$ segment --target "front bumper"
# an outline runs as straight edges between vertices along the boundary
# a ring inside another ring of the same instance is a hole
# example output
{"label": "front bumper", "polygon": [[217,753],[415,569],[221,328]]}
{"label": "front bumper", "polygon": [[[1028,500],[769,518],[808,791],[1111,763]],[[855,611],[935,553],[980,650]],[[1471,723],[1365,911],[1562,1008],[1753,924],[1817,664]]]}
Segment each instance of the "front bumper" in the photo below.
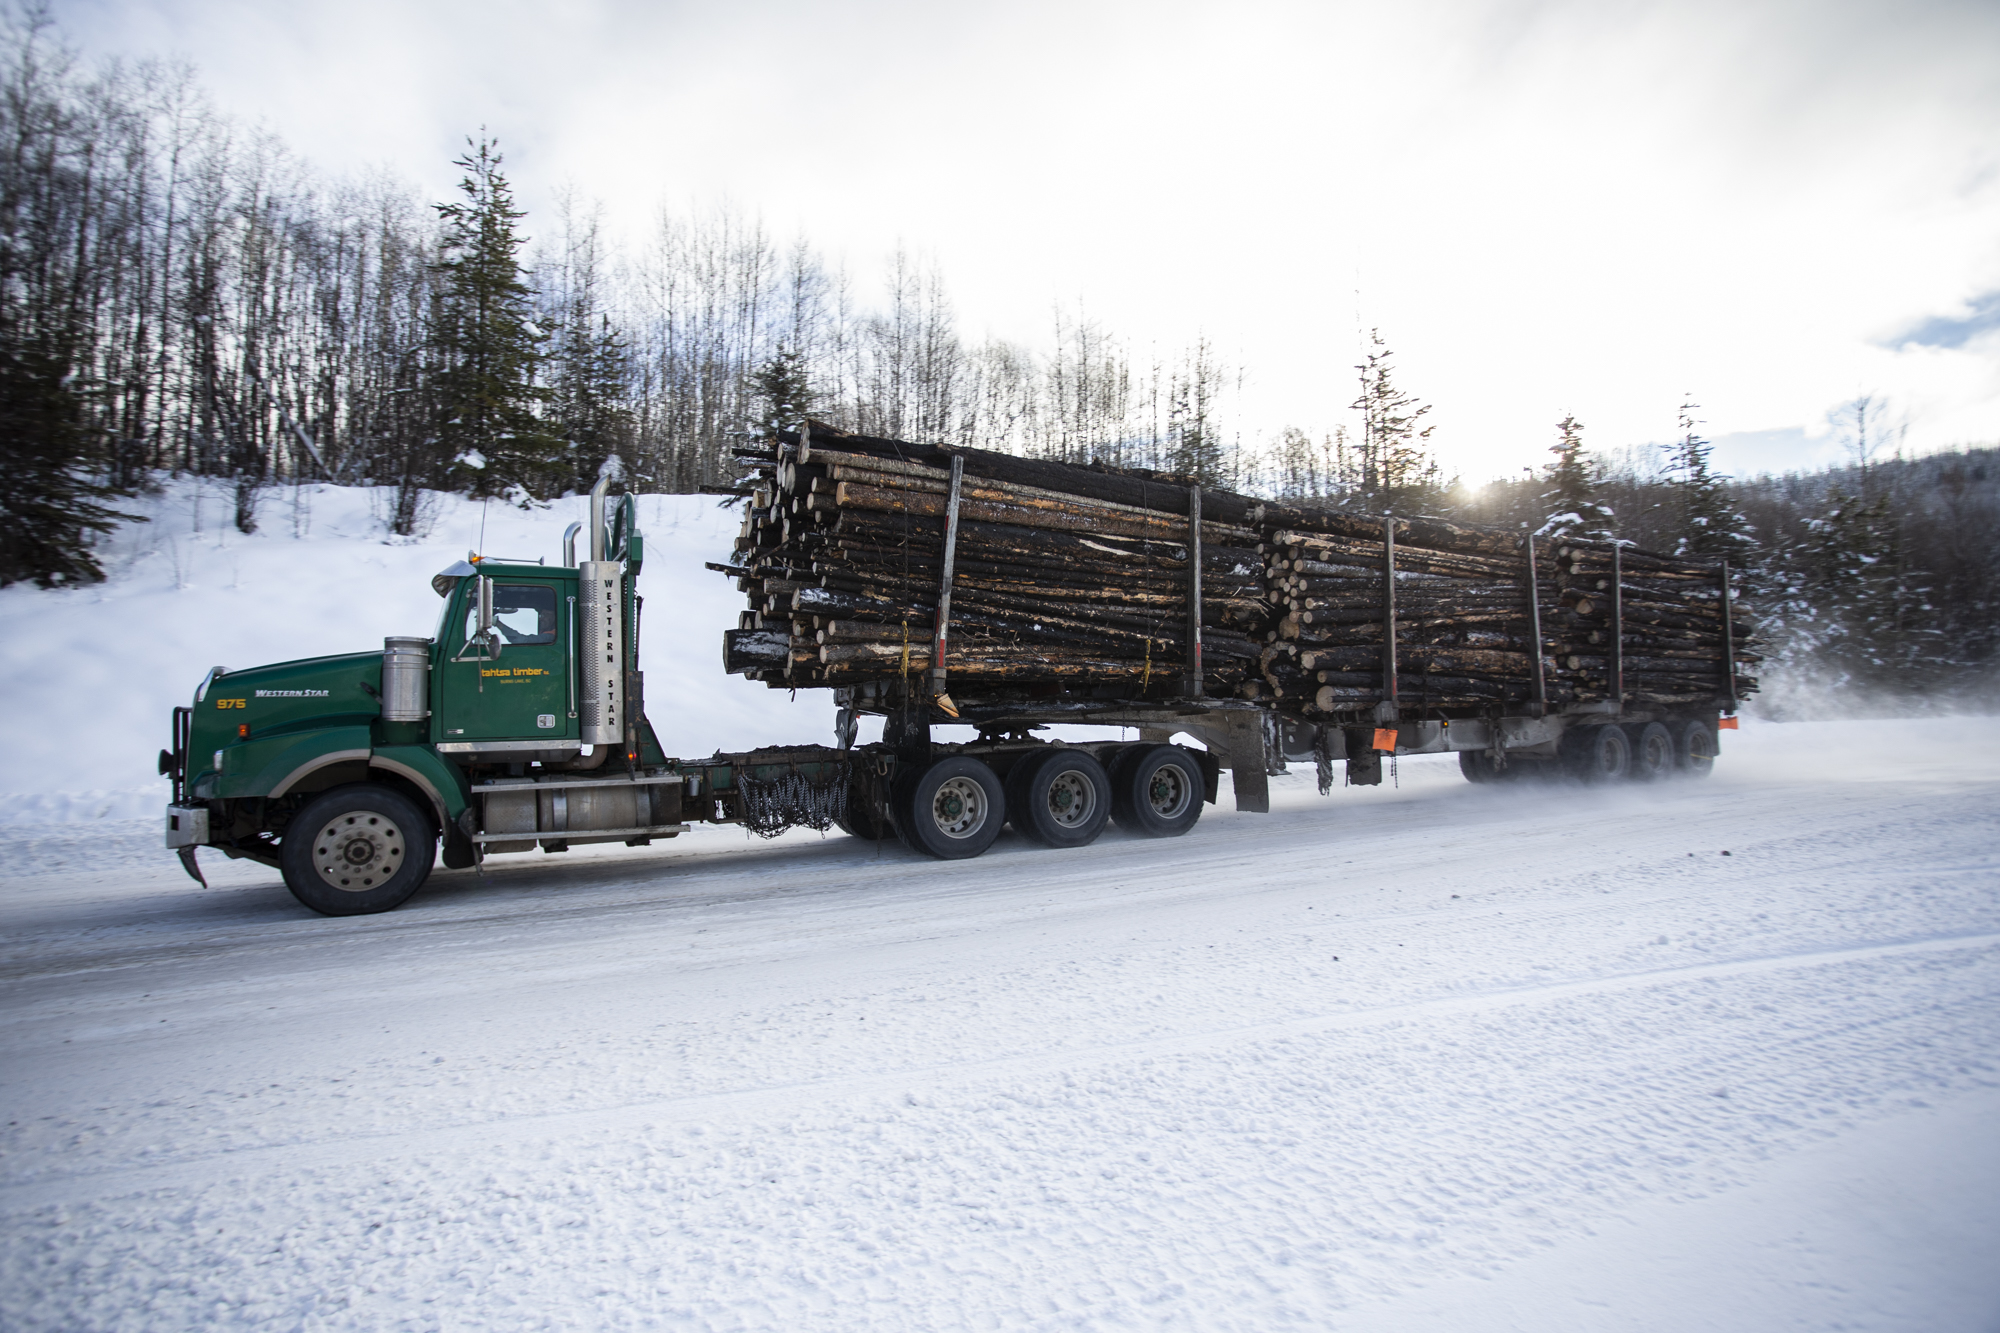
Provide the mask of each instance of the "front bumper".
{"label": "front bumper", "polygon": [[206,806],[170,805],[165,811],[165,847],[169,849],[198,846],[209,843],[209,811]]}

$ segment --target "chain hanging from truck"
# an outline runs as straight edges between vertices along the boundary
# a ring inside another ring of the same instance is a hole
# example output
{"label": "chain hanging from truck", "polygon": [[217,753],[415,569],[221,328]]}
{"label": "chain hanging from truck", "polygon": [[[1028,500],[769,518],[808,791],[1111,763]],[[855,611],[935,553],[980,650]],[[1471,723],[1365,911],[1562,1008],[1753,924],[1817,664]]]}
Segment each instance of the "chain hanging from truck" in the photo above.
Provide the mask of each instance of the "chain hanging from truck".
{"label": "chain hanging from truck", "polygon": [[823,832],[845,818],[850,781],[849,764],[834,765],[829,775],[816,779],[795,770],[772,780],[760,780],[745,774],[737,782],[743,826],[757,836],[771,838],[799,825]]}

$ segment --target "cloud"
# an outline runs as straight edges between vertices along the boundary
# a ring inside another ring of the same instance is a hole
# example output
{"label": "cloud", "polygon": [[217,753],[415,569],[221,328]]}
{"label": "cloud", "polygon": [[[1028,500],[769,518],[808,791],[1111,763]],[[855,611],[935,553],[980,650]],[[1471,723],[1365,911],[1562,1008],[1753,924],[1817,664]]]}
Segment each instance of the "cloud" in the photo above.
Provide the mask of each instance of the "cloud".
{"label": "cloud", "polygon": [[1960,349],[1979,336],[2000,329],[2000,291],[1989,291],[1972,299],[1968,304],[1970,313],[1961,317],[1934,317],[1881,344],[1892,348],[1907,345],[1946,349]]}
{"label": "cloud", "polygon": [[1715,438],[1712,460],[1717,471],[1726,475],[1744,477],[1800,471],[1843,462],[1843,446],[1831,433],[1823,431],[1816,436],[1799,427],[1786,427],[1769,430],[1726,434]]}

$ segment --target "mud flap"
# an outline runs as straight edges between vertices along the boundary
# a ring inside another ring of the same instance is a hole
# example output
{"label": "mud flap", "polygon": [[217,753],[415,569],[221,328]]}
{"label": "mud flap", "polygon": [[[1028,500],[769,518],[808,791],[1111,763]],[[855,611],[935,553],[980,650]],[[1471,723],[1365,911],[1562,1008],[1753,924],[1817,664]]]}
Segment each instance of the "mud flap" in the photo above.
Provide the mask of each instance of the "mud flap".
{"label": "mud flap", "polygon": [[177,849],[179,860],[188,874],[192,878],[204,888],[209,887],[198,865],[195,845],[184,845]]}
{"label": "mud flap", "polygon": [[472,807],[468,806],[444,834],[441,860],[445,869],[458,869],[477,866],[481,859],[478,845],[471,841],[472,835],[478,831]]}

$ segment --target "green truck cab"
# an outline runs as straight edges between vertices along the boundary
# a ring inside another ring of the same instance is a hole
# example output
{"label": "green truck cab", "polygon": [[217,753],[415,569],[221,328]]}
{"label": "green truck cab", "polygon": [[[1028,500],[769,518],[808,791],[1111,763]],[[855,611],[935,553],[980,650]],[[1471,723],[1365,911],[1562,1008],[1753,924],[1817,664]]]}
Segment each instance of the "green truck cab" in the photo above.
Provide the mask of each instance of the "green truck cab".
{"label": "green truck cab", "polygon": [[421,886],[440,857],[447,868],[473,867],[489,855],[612,841],[638,845],[686,831],[689,819],[741,823],[742,777],[803,764],[814,782],[849,781],[847,761],[819,759],[816,746],[788,758],[728,756],[695,766],[667,757],[645,715],[639,649],[642,602],[635,589],[644,554],[631,496],[608,500],[603,482],[592,492],[589,559],[575,559],[572,524],[562,566],[473,555],[432,579],[443,606],[431,637],[389,637],[381,651],[301,659],[241,670],[213,669],[196,689],[190,707],[174,709],[172,746],[160,755],[160,772],[174,782],[165,839],[198,881],[197,847],[276,867],[301,903],[332,916],[382,911],[400,904]]}

